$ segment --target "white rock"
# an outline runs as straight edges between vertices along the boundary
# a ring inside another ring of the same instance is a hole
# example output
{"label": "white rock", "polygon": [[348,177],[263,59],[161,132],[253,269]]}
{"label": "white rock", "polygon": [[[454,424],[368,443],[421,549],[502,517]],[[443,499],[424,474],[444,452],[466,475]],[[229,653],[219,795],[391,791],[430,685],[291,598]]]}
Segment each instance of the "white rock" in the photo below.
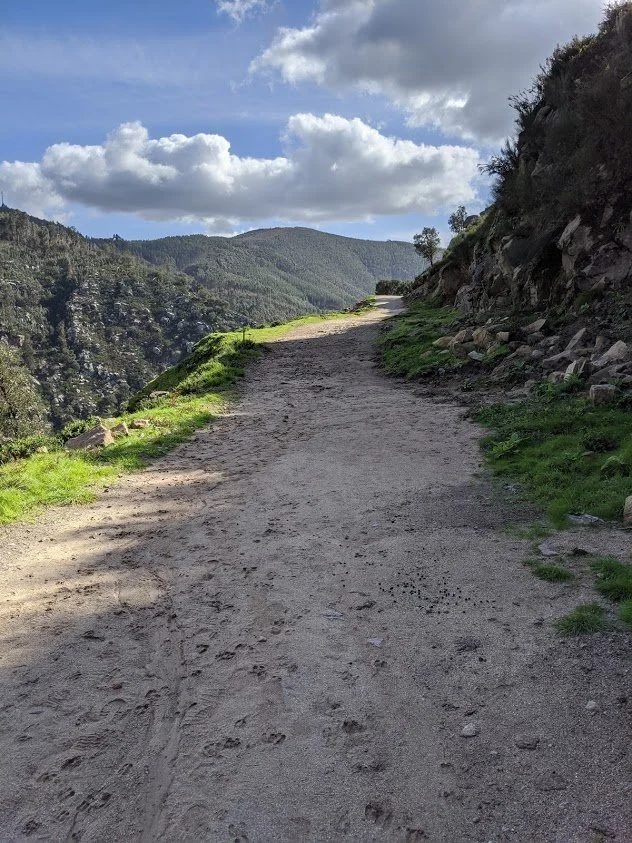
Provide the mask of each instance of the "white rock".
{"label": "white rock", "polygon": [[598,709],[598,704],[595,700],[591,700],[586,704],[585,708],[589,713],[593,713],[594,714]]}
{"label": "white rock", "polygon": [[462,737],[471,738],[477,736],[479,732],[478,726],[474,723],[467,723],[463,728],[460,733]]}

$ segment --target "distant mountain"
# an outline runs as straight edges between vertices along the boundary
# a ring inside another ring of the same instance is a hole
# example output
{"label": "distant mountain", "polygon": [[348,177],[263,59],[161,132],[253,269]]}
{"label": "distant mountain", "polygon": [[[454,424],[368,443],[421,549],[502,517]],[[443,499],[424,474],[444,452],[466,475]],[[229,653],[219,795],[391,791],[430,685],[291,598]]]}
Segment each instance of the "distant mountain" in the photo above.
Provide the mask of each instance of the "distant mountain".
{"label": "distant mountain", "polygon": [[20,211],[0,208],[0,339],[20,350],[24,364],[40,384],[52,421],[57,424],[94,413],[107,415],[163,369],[177,362],[198,340],[211,331],[231,329],[240,318],[221,301],[187,275],[172,268],[157,268],[110,245],[98,245],[63,225],[36,219]]}
{"label": "distant mountain", "polygon": [[131,253],[159,266],[169,266],[181,270],[205,287],[245,320],[257,323],[286,319],[311,312],[336,309],[350,305],[373,291],[378,280],[385,279],[411,280],[427,267],[410,243],[394,241],[381,242],[349,238],[305,228],[275,228],[253,231],[231,238],[196,235],[172,237],[149,241],[100,241],[113,243],[119,250]]}
{"label": "distant mountain", "polygon": [[272,322],[303,314],[348,306],[372,291],[380,277],[412,278],[423,265],[410,244],[360,241],[304,229],[278,229],[250,232],[235,238],[196,236],[167,238],[155,241],[89,240],[74,230],[3,206],[0,210],[0,340],[19,350],[23,363],[39,383],[52,421],[57,425],[92,414],[107,415],[162,370],[173,365],[209,332],[229,330],[248,322]]}

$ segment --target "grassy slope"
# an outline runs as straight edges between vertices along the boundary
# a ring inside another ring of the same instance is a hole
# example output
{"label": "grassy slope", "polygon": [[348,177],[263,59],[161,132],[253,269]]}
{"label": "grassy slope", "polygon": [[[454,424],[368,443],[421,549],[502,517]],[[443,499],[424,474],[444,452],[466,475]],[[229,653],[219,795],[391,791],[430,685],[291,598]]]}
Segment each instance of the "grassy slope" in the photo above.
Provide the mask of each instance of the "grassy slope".
{"label": "grassy slope", "polygon": [[[491,432],[482,442],[487,462],[498,475],[518,479],[529,497],[541,506],[557,526],[564,524],[568,514],[591,514],[606,519],[621,520],[624,499],[632,492],[632,413],[628,406],[593,407],[586,399],[571,392],[578,385],[572,382],[559,388],[543,384],[528,400],[494,405],[480,410],[478,418]],[[408,314],[394,319],[380,340],[380,349],[386,371],[414,379],[439,368],[454,369],[463,363],[450,353],[433,348],[432,341],[449,332],[455,315],[449,308],[438,308],[426,302],[414,305]]]}
{"label": "grassy slope", "polygon": [[[295,327],[352,314],[332,313],[323,317],[309,316],[281,325],[248,331],[247,340],[243,342],[241,332],[209,335],[196,346],[190,357],[160,375],[129,402],[128,411],[111,422],[110,427],[121,421],[128,423],[137,418],[148,419],[150,427],[140,430],[130,430],[129,436],[118,438],[112,446],[96,451],[69,452],[63,449],[61,441],[52,437],[46,440],[49,453],[35,453],[28,457],[0,465],[0,525],[22,519],[42,506],[90,502],[95,499],[99,489],[123,473],[139,470],[189,438],[195,430],[209,423],[222,411],[234,385],[244,372],[244,365],[260,355],[262,343],[278,338]],[[169,394],[152,399],[148,396],[154,391],[165,391]]]}

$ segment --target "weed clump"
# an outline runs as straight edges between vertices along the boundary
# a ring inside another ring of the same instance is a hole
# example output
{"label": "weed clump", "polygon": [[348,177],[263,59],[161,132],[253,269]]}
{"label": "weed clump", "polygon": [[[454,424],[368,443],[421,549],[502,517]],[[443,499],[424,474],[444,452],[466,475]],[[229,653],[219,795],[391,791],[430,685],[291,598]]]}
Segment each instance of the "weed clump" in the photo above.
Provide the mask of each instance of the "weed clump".
{"label": "weed clump", "polygon": [[615,602],[632,600],[632,565],[622,563],[611,557],[599,557],[592,563],[592,568],[598,579],[596,588],[602,595]]}
{"label": "weed clump", "polygon": [[531,571],[539,579],[549,582],[564,582],[572,580],[574,578],[572,573],[566,569],[560,566],[552,564],[542,564],[535,562],[528,563]]}
{"label": "weed clump", "polygon": [[555,622],[555,626],[558,631],[565,635],[582,635],[591,634],[605,630],[607,626],[604,616],[604,611],[602,607],[596,604],[582,604],[570,613]]}
{"label": "weed clump", "polygon": [[619,618],[625,623],[632,626],[632,600],[627,600],[621,603],[619,611]]}

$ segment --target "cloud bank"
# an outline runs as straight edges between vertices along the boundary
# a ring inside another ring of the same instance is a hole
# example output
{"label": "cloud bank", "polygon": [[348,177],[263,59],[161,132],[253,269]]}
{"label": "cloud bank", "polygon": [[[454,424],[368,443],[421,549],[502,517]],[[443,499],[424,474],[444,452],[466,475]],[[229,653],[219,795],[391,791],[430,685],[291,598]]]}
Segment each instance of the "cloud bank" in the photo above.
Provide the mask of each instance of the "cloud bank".
{"label": "cloud bank", "polygon": [[0,186],[7,192],[7,203],[44,216],[59,213],[68,202],[101,211],[131,213],[148,220],[180,220],[204,222],[210,229],[226,230],[227,226],[273,219],[310,223],[369,220],[376,216],[415,213],[432,214],[475,199],[474,184],[480,157],[476,150],[460,146],[430,146],[388,137],[360,120],[331,115],[298,114],[290,118],[283,137],[285,155],[274,158],[241,157],[232,153],[228,139],[216,134],[174,135],[153,139],[140,122],[121,124],[102,145],[55,144],[47,149],[40,162],[4,162],[0,164]]}
{"label": "cloud bank", "polygon": [[380,94],[408,112],[411,125],[439,127],[445,134],[485,142],[496,142],[510,132],[513,118],[506,99],[529,85],[531,80],[558,43],[563,43],[576,35],[594,31],[602,14],[603,0],[446,0],[435,2],[415,0],[321,0],[320,11],[308,27],[280,29],[272,44],[252,64],[251,71],[274,70],[290,83],[313,82],[338,90],[354,88],[373,94]]}

